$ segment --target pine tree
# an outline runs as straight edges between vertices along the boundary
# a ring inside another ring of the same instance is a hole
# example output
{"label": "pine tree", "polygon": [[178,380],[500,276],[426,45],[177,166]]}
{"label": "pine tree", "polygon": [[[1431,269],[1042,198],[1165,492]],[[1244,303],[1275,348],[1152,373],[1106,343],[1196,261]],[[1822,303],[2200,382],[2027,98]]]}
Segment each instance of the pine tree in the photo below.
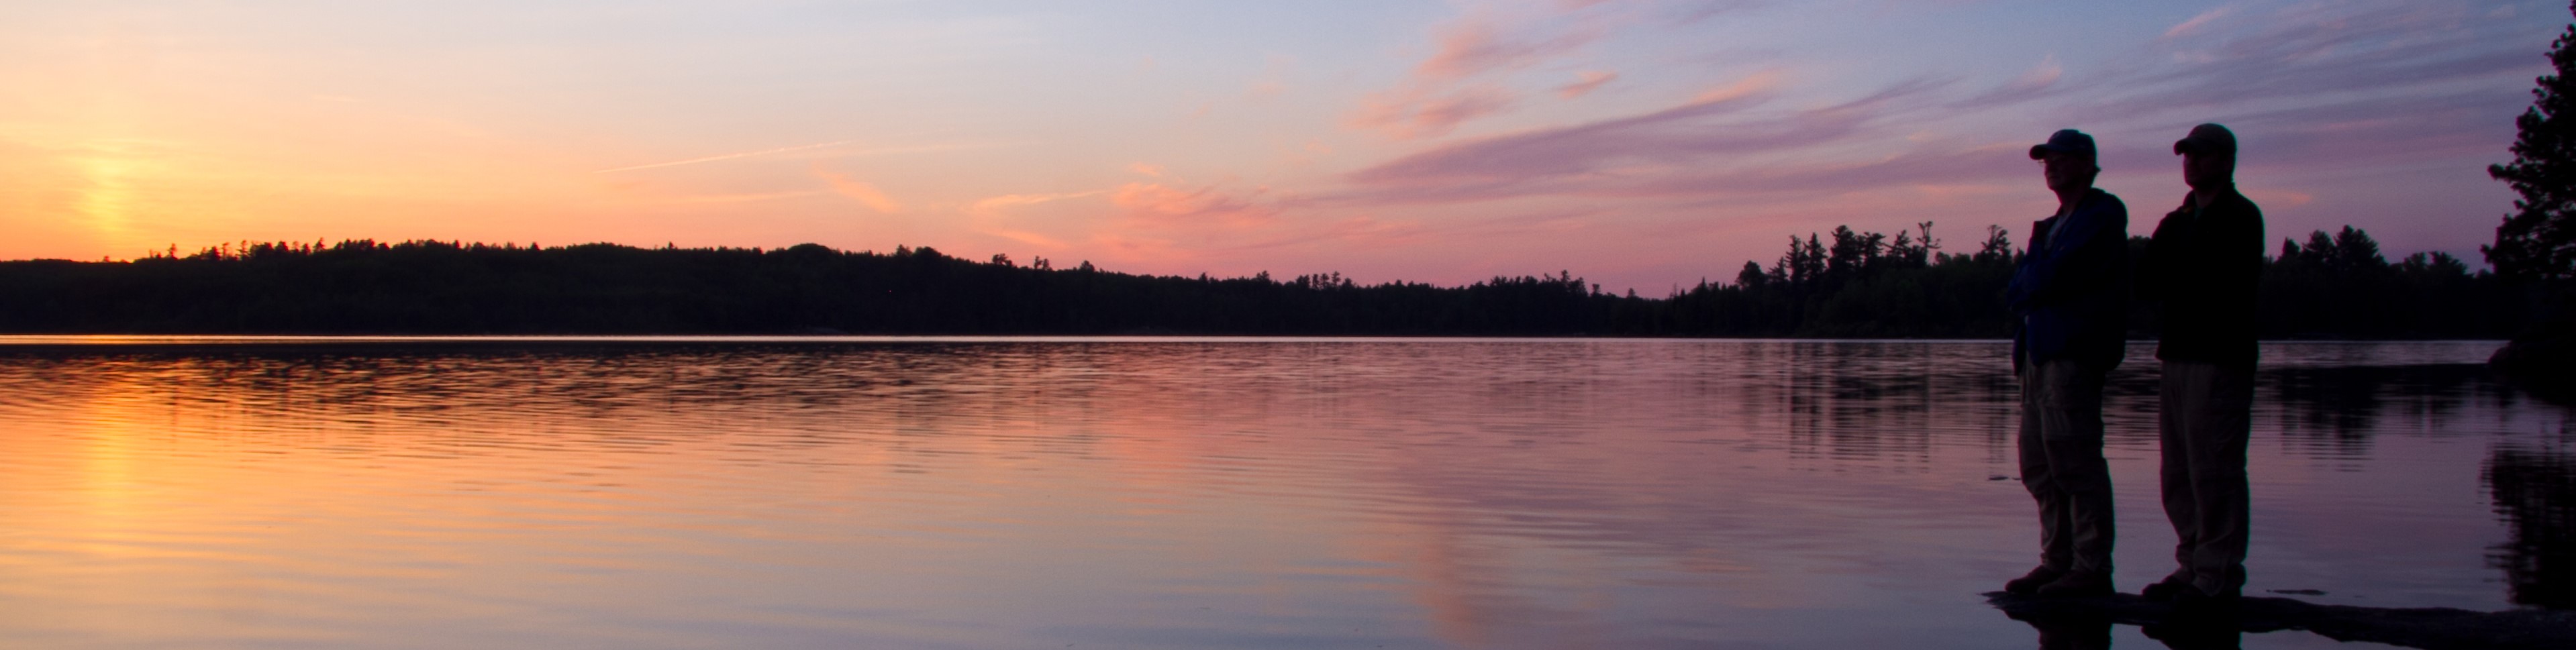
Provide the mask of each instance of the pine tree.
{"label": "pine tree", "polygon": [[2549,52],[2556,74],[2536,78],[2535,104],[2516,120],[2519,136],[2511,148],[2517,159],[2510,164],[2489,166],[2490,176],[2508,184],[2522,197],[2515,202],[2516,211],[2506,216],[2497,228],[2495,244],[2480,249],[2499,274],[2524,278],[2561,279],[2576,276],[2576,23],[2572,23]]}

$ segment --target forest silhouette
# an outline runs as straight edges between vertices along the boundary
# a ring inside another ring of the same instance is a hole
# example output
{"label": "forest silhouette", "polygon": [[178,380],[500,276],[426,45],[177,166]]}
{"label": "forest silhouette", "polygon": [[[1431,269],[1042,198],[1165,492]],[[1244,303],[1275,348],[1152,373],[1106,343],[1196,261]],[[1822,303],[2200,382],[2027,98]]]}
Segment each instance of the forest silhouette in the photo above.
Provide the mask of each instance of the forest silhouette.
{"label": "forest silhouette", "polygon": [[[440,242],[245,243],[125,261],[0,261],[0,333],[310,334],[1062,334],[1576,336],[1992,338],[2010,336],[2010,319],[2000,296],[2018,254],[2004,229],[1990,227],[1975,253],[1941,253],[1926,224],[1891,235],[1842,228],[1798,238],[1770,266],[1748,261],[1731,281],[1704,282],[1660,298],[1608,293],[1570,273],[1501,277],[1452,288],[1400,281],[1364,286],[1333,272],[1276,280],[1267,273],[1232,278],[1136,275],[1037,260],[1023,266],[1000,254],[979,262],[906,246],[889,253],[839,251],[812,243],[785,248],[643,248],[606,244],[551,247]],[[2267,338],[2501,338],[2515,334],[2539,304],[2540,293],[2435,251],[2388,261],[2365,232],[2348,227],[2287,241],[2266,261],[2261,292],[2261,335]],[[2139,302],[2131,315],[2133,339],[2154,335],[2154,304]]]}

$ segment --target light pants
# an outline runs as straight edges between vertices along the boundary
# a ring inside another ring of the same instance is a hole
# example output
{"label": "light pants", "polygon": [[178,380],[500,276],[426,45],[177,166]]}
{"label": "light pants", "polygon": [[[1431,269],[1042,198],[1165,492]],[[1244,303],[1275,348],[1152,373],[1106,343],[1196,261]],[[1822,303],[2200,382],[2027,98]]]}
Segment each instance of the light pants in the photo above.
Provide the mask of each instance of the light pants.
{"label": "light pants", "polygon": [[2207,595],[2238,595],[2246,580],[2243,564],[2248,549],[2249,505],[2246,465],[2253,383],[2250,370],[2207,363],[2170,361],[2163,364],[2160,413],[2162,502],[2178,539],[2175,556],[2179,568],[2172,576],[2185,579]]}
{"label": "light pants", "polygon": [[2062,571],[2111,575],[2115,529],[2112,487],[2103,451],[2102,394],[2106,373],[2084,369],[2074,361],[2057,360],[2025,366],[2022,378],[2022,416],[2018,438],[2019,460],[2023,484],[2038,504],[2043,566]]}

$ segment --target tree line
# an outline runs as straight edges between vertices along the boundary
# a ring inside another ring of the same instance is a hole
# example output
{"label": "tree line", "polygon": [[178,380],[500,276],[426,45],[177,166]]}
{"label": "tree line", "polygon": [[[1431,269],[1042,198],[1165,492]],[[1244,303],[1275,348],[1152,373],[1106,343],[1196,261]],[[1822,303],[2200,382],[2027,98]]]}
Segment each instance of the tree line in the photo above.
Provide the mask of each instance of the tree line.
{"label": "tree line", "polygon": [[[1893,237],[1839,227],[1824,237],[1791,238],[1786,251],[1770,267],[1747,261],[1732,283],[1703,283],[1666,301],[1668,332],[1694,335],[1866,337],[2008,337],[2013,322],[2001,296],[2020,257],[2006,229],[1990,226],[1973,253],[1941,253],[1927,222]],[[2503,338],[2518,334],[2544,305],[2539,285],[2477,271],[2446,252],[2417,252],[2391,263],[2365,231],[2347,226],[2335,233],[2313,232],[2303,241],[2284,239],[2277,255],[2266,256],[2259,291],[2259,335],[2265,338]],[[2129,321],[2133,339],[2153,337],[2160,318],[2160,304],[2132,300]],[[2136,261],[2149,239],[2130,237],[2130,261]]]}
{"label": "tree line", "polygon": [[[1000,254],[979,262],[906,246],[889,253],[841,251],[810,243],[786,248],[642,248],[596,243],[552,248],[435,241],[243,244],[120,262],[0,261],[0,333],[609,334],[1112,334],[1569,336],[2004,337],[2012,325],[1999,297],[2018,255],[2006,231],[1993,227],[1974,253],[1941,253],[1928,222],[1893,236],[1844,228],[1796,239],[1772,266],[1748,262],[1732,282],[1705,282],[1662,298],[1609,293],[1570,273],[1497,277],[1455,288],[1399,281],[1364,286],[1333,272],[1276,280],[1267,273],[1230,278],[1125,274],[1082,264],[1061,270],[1042,258],[1023,266]],[[2365,232],[2349,228],[2289,242],[2265,265],[2262,332],[2268,337],[2436,338],[2509,336],[2530,314],[2537,294],[2440,253],[2419,253],[2389,263]],[[2133,330],[2152,336],[2153,305],[2139,304]]]}

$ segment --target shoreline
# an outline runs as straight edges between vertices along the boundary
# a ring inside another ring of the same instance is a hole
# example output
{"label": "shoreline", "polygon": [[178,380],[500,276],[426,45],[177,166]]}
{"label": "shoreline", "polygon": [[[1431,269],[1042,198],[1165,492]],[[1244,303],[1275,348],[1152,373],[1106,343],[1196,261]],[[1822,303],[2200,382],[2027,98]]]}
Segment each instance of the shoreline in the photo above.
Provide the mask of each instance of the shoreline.
{"label": "shoreline", "polygon": [[2053,599],[1988,592],[1987,602],[2013,619],[2030,623],[2046,634],[2062,630],[2115,624],[2141,626],[2152,637],[2204,638],[2208,636],[2299,630],[2345,642],[2361,641],[2432,650],[2545,650],[2576,648],[2576,611],[2530,609],[2484,612],[2447,608],[2380,608],[2318,604],[2280,597],[2243,597],[2232,614],[2178,615],[2171,604],[2151,602],[2136,594],[2121,593],[2103,597]]}

